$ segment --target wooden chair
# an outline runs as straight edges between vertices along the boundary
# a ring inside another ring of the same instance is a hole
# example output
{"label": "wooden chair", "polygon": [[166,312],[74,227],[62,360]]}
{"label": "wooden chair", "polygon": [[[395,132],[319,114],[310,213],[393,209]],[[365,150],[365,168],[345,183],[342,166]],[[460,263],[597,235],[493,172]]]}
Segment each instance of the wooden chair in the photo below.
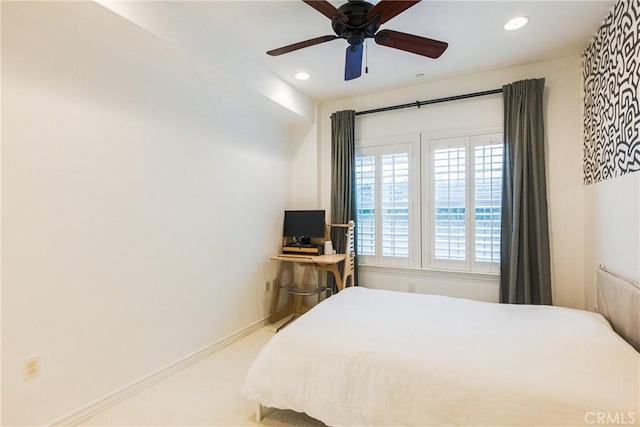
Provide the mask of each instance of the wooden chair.
{"label": "wooden chair", "polygon": [[[348,224],[328,224],[326,227],[326,239],[331,239],[331,228],[341,228],[346,229],[344,234],[345,242],[345,250],[344,248],[345,259],[342,268],[343,268],[342,275],[342,283],[336,284],[339,291],[349,286],[354,286],[355,262],[355,221],[351,220]],[[350,285],[348,284],[350,278]]]}

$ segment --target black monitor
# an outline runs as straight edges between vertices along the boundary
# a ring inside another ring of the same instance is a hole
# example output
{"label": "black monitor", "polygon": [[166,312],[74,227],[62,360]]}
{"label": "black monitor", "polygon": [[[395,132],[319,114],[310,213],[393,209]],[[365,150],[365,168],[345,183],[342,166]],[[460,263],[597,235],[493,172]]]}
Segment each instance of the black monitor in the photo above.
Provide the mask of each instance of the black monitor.
{"label": "black monitor", "polygon": [[323,238],[325,235],[325,210],[287,210],[284,216],[284,237],[295,238],[298,242],[305,243],[309,243],[310,238]]}

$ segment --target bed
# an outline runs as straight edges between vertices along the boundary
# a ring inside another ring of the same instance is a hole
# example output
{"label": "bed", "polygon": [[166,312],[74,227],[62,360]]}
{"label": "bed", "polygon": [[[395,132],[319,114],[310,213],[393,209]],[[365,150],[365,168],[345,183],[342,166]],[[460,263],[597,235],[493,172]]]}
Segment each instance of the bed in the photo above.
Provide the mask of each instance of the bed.
{"label": "bed", "polygon": [[612,423],[630,425],[640,424],[640,354],[612,329],[608,321],[600,314],[558,307],[505,305],[431,295],[413,294],[351,287],[324,301],[274,336],[263,349],[247,374],[242,393],[260,405],[303,412],[331,426],[489,425],[496,426],[536,425],[552,426]]}

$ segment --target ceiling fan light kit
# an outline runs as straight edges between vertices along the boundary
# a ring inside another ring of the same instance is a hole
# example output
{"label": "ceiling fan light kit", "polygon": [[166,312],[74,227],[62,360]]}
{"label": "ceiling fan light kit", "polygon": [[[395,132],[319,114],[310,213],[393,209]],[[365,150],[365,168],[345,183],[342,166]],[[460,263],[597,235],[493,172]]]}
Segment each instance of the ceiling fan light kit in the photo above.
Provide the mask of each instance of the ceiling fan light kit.
{"label": "ceiling fan light kit", "polygon": [[346,50],[345,57],[345,80],[351,80],[361,76],[362,69],[363,45],[366,39],[370,38],[380,45],[435,59],[441,56],[448,46],[446,42],[386,29],[378,31],[381,25],[421,1],[419,0],[381,0],[375,6],[363,0],[351,0],[337,8],[325,0],[302,0],[307,4],[330,19],[334,35],[323,36],[268,51],[269,55],[276,56],[337,39],[345,39],[349,45]]}

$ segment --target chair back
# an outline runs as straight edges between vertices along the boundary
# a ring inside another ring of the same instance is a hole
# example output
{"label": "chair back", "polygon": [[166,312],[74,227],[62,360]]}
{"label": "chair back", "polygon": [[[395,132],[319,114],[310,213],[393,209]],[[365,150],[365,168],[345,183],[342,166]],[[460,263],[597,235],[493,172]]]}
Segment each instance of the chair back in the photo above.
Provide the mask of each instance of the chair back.
{"label": "chair back", "polygon": [[[351,220],[348,224],[327,224],[327,228],[326,235],[329,240],[331,237],[331,228],[342,228],[346,229],[344,236],[344,254],[346,255],[343,267],[342,276],[343,288],[354,285],[355,263],[356,254],[355,251],[355,221]],[[334,241],[334,248],[341,247],[338,243]],[[351,283],[348,285],[349,278]]]}

